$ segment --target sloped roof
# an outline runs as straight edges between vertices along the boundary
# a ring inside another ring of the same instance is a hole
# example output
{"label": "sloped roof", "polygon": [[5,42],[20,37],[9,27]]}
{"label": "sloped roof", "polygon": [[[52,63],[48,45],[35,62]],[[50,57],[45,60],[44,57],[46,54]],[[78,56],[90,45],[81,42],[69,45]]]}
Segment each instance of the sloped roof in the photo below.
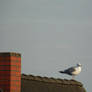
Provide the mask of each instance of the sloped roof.
{"label": "sloped roof", "polygon": [[84,88],[83,89],[83,84],[80,82],[74,80],[60,79],[51,78],[38,76],[28,75],[22,74],[21,79],[22,77],[22,83],[21,81],[22,85],[21,89],[22,87],[22,92],[86,92]]}
{"label": "sloped roof", "polygon": [[31,80],[38,81],[39,83],[39,81],[43,82],[52,83],[58,83],[64,85],[72,85],[83,86],[82,83],[74,80],[61,79],[57,78],[59,79],[52,78],[54,77],[51,78],[38,76],[28,75],[22,74],[22,79],[27,80]]}

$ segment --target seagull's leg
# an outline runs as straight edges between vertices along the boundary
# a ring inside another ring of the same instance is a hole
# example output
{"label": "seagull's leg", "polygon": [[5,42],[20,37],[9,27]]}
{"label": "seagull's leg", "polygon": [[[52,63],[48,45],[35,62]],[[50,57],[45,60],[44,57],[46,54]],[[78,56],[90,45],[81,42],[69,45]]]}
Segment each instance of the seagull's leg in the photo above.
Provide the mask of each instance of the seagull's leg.
{"label": "seagull's leg", "polygon": [[72,80],[74,80],[74,75],[72,75]]}

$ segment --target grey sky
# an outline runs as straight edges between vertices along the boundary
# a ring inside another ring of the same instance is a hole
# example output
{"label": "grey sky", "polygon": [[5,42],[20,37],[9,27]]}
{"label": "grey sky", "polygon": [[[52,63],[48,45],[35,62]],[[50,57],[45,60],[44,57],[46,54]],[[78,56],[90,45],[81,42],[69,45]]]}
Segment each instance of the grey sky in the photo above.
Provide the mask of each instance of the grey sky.
{"label": "grey sky", "polygon": [[92,0],[0,0],[0,47],[0,51],[13,51],[22,53],[22,72],[30,74],[45,76],[54,77],[59,78],[57,77],[64,78],[70,78],[70,77],[66,75],[62,75],[57,72],[60,70],[62,70],[69,67],[69,66],[74,65],[78,62],[82,63],[83,67],[83,69],[80,75],[76,77],[76,79],[84,83],[87,90],[87,92],[91,92],[91,87],[92,83],[91,82],[92,74],[90,74],[92,69],[91,67],[92,63],[92,11],[91,13],[92,5]]}

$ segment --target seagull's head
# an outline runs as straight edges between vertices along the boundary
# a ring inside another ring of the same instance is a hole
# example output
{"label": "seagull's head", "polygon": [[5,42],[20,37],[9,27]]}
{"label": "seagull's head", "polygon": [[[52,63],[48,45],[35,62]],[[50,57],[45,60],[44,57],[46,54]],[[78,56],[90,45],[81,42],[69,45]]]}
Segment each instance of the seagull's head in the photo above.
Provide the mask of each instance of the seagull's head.
{"label": "seagull's head", "polygon": [[76,65],[81,67],[82,65],[80,63],[76,63],[78,64]]}

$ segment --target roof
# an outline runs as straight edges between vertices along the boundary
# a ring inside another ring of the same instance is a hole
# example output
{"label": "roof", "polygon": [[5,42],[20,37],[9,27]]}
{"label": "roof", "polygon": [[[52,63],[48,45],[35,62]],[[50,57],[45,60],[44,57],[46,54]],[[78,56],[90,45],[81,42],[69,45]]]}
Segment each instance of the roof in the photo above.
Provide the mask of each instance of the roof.
{"label": "roof", "polygon": [[22,79],[31,80],[44,82],[53,83],[58,83],[64,85],[72,85],[83,86],[82,83],[75,80],[74,80],[60,79],[61,78],[56,79],[52,77],[51,78],[38,76],[28,75],[22,74]]}
{"label": "roof", "polygon": [[[57,92],[58,91],[59,92],[61,92],[61,91],[58,90],[60,90],[64,90],[62,92],[82,92],[86,92],[84,88],[83,89],[83,84],[82,83],[75,80],[71,80],[56,78],[58,79],[54,78],[51,78],[38,76],[28,75],[22,74],[21,79],[22,77],[22,92],[28,92],[26,91],[32,92]],[[57,90],[57,91],[54,91],[56,90]]]}

